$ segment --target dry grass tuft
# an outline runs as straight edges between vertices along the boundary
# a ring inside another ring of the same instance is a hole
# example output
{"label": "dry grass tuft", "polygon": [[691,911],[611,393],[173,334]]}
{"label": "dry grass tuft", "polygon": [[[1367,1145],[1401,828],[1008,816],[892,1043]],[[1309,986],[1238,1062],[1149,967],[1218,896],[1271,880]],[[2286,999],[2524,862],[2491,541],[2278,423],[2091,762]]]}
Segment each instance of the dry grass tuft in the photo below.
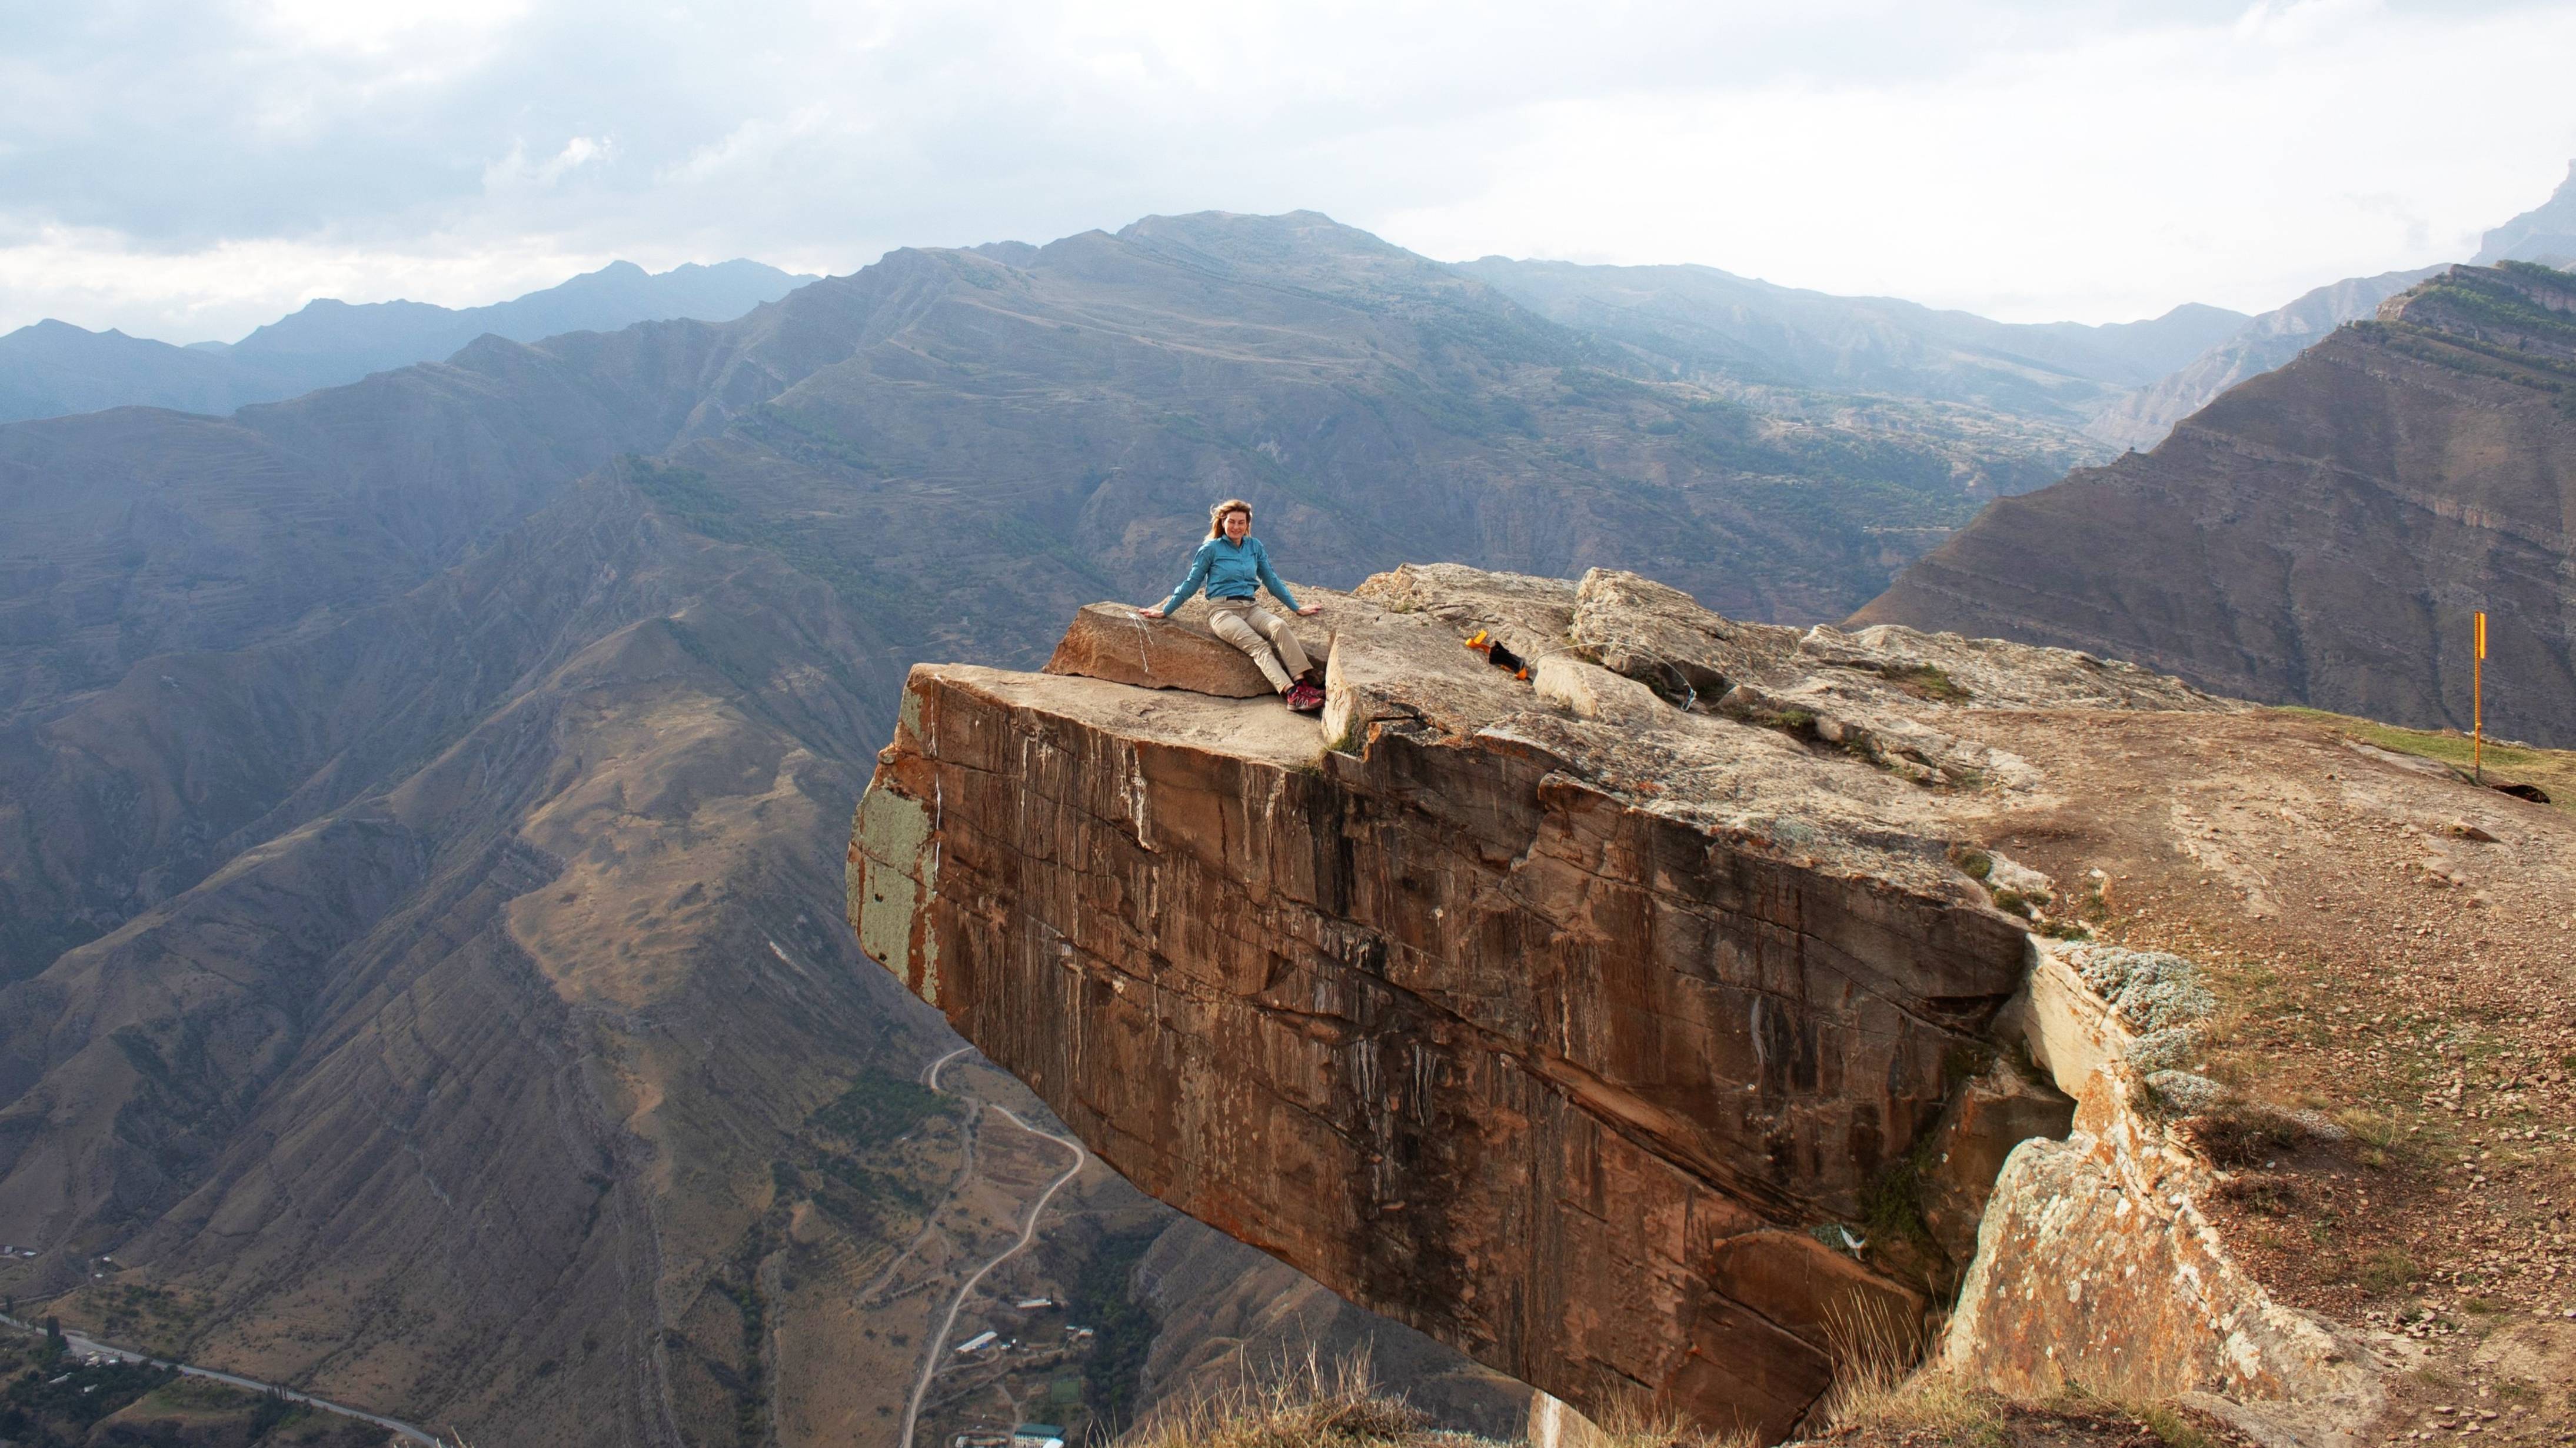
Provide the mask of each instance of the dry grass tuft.
{"label": "dry grass tuft", "polygon": [[1562,1439],[1558,1448],[1759,1448],[1763,1440],[1748,1427],[1729,1432],[1712,1432],[1697,1428],[1669,1408],[1659,1406],[1643,1393],[1615,1402],[1587,1425],[1591,1431],[1578,1430]]}
{"label": "dry grass tuft", "polygon": [[2220,1440],[2210,1434],[2200,1424],[2169,1405],[2150,1404],[2134,1409],[2135,1414],[2166,1448],[2221,1448]]}
{"label": "dry grass tuft", "polygon": [[[2417,730],[2295,706],[2283,706],[2275,712],[2326,722],[2349,736],[2383,749],[2429,758],[2465,771],[2472,761],[2472,740],[2454,731]],[[2576,811],[2576,751],[2488,743],[2483,750],[2484,765],[2492,775],[2542,786],[2556,808]]]}
{"label": "dry grass tuft", "polygon": [[[1122,1440],[1121,1448],[1502,1448],[1470,1435],[1433,1429],[1420,1411],[1376,1388],[1365,1357],[1344,1360],[1327,1368],[1312,1354],[1263,1381],[1247,1383],[1185,1411],[1153,1420]],[[1750,1431],[1722,1434],[1703,1432],[1641,1395],[1613,1406],[1596,1421],[1571,1420],[1556,1448],[1759,1448],[1760,1440]]]}
{"label": "dry grass tuft", "polygon": [[1944,1370],[1927,1368],[1909,1375],[1849,1377],[1837,1381],[1825,1419],[1836,1436],[1859,1436],[1865,1440],[1885,1438],[1967,1445],[2002,1445],[2007,1439],[2003,1428],[2011,1406],[1993,1391],[1971,1386]]}
{"label": "dry grass tuft", "polygon": [[1312,1355],[1265,1381],[1244,1384],[1180,1412],[1152,1421],[1125,1439],[1126,1448],[1346,1448],[1408,1448],[1449,1438],[1427,1430],[1424,1415],[1399,1399],[1378,1393],[1365,1357],[1344,1360],[1328,1370]]}
{"label": "dry grass tuft", "polygon": [[1888,1421],[1888,1414],[1908,1414],[1923,1410],[1914,1400],[1930,1389],[1931,1376],[1915,1372],[1923,1349],[1925,1324],[1913,1315],[1900,1312],[1881,1298],[1846,1297],[1828,1307],[1823,1324],[1827,1346],[1836,1363],[1835,1379],[1819,1406],[1815,1420],[1836,1427]]}
{"label": "dry grass tuft", "polygon": [[1832,1437],[1870,1441],[1930,1442],[1974,1448],[2003,1448],[2012,1404],[1991,1390],[1972,1386],[1936,1365],[1920,1366],[1926,1324],[1853,1299],[1827,1314],[1826,1339],[1837,1361],[1837,1376],[1814,1417]]}

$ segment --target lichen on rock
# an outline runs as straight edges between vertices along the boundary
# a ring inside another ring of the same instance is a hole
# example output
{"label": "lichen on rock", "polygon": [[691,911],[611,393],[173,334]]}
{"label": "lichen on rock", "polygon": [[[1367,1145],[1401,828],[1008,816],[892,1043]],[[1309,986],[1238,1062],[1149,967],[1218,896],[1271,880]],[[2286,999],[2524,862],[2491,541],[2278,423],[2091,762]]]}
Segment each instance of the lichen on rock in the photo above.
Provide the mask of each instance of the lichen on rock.
{"label": "lichen on rock", "polygon": [[2078,983],[2083,994],[2041,988],[2014,1018],[2077,1104],[2070,1134],[2022,1142],[2005,1161],[1980,1224],[1977,1249],[1945,1337],[1942,1355],[1948,1369],[2009,1394],[2042,1398],[2072,1387],[2134,1399],[2193,1398],[2240,1422],[2260,1438],[2345,1444],[2375,1416],[2385,1395],[2369,1350],[2314,1318],[2281,1305],[2238,1263],[2197,1203],[2215,1189],[2219,1174],[2194,1142],[2188,1123],[2231,1102],[2221,1084],[2165,1064],[2185,1049],[2214,1005],[2194,962],[2169,952],[2051,943],[2032,980]]}
{"label": "lichen on rock", "polygon": [[[2200,968],[2187,958],[2165,951],[2141,951],[2113,945],[2077,944],[2062,947],[2062,955],[2074,965],[2086,984],[2102,997],[2127,1026],[2143,1035],[2183,1028],[2207,1018],[2216,1007],[2215,999],[2200,979]],[[2133,1049],[2130,1062],[2138,1064]]]}

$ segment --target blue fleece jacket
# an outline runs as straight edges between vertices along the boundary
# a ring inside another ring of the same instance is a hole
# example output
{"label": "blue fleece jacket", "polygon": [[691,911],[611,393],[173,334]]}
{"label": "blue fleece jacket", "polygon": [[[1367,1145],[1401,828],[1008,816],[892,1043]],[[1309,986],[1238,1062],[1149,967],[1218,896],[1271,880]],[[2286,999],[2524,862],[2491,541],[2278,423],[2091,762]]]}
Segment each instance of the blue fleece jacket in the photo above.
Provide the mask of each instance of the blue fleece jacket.
{"label": "blue fleece jacket", "polygon": [[1248,535],[1240,546],[1221,536],[1206,539],[1195,552],[1188,574],[1162,606],[1167,613],[1191,597],[1204,582],[1210,599],[1253,599],[1263,585],[1293,611],[1298,605],[1288,589],[1272,569],[1260,540]]}

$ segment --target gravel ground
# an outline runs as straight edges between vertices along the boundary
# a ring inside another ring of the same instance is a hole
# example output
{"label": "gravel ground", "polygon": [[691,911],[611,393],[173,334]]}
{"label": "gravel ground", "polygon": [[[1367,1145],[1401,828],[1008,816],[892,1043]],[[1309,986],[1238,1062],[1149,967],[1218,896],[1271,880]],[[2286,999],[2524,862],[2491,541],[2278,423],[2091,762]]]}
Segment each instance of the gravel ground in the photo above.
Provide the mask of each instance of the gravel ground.
{"label": "gravel ground", "polygon": [[2196,1128],[2229,1177],[2212,1211],[2234,1249],[2280,1298],[2369,1334],[2404,1364],[2386,1440],[2489,1435],[2511,1442],[2576,1442],[2576,1026],[2576,814],[2474,787],[2423,761],[2363,745],[2333,720],[2268,710],[2244,715],[1983,715],[1976,730],[2045,770],[2050,798],[2008,805],[1986,820],[1984,844],[2055,878],[2063,911],[2084,919],[2096,938],[2195,957],[2222,1006],[2199,1067],[2235,1089],[2239,1102]]}

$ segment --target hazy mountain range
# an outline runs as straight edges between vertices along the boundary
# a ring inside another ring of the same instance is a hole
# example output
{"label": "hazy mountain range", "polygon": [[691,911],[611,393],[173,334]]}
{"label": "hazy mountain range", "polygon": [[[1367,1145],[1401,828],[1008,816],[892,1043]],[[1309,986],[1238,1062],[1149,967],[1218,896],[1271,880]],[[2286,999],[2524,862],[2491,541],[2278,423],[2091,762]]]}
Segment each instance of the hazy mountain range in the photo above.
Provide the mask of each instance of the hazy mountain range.
{"label": "hazy mountain range", "polygon": [[[2098,414],[2083,430],[2088,436],[2120,449],[2147,449],[2163,439],[2178,421],[2194,413],[2236,384],[2281,366],[2346,323],[2372,317],[2383,302],[2444,269],[2436,266],[2342,280],[2313,290],[2276,310],[2254,318],[2206,352],[2157,382],[2125,396]],[[2576,162],[2571,162],[2569,176],[2543,205],[2487,232],[2473,262],[2483,265],[2514,259],[2563,266],[2576,260]]]}
{"label": "hazy mountain range", "polygon": [[2152,448],[2178,423],[2238,383],[2280,367],[2346,323],[2373,315],[2382,302],[2443,269],[2434,267],[2343,280],[2308,292],[2285,306],[2251,319],[2214,347],[2156,383],[2127,394],[2086,424],[2085,434],[2122,450]]}
{"label": "hazy mountain range", "polygon": [[1610,339],[1671,376],[1968,403],[2018,416],[2080,425],[2109,397],[2156,380],[2238,330],[2249,318],[2225,309],[2188,303],[2155,320],[2100,326],[2073,323],[2009,324],[1893,299],[1843,297],[1774,285],[1702,266],[1609,267],[1487,258],[1460,267],[1555,321]]}
{"label": "hazy mountain range", "polygon": [[452,309],[408,301],[358,304],[322,299],[233,343],[206,342],[184,347],[46,320],[0,337],[0,422],[136,405],[223,414],[248,404],[282,399],[411,363],[444,359],[485,333],[524,342],[576,331],[613,331],[639,321],[679,318],[726,321],[811,279],[742,259],[709,266],[690,263],[656,275],[624,261],[513,300],[476,308]]}
{"label": "hazy mountain range", "polygon": [[2543,205],[2485,233],[2479,252],[2471,260],[2478,265],[2490,265],[2511,260],[2533,261],[2561,268],[2576,264],[2576,161],[2571,161],[2568,175]]}
{"label": "hazy mountain range", "polygon": [[[2152,447],[2178,422],[2238,383],[2281,366],[2347,322],[2368,318],[2385,301],[2442,269],[2427,267],[2330,282],[2258,317],[2191,303],[2150,320],[2122,324],[2007,324],[1894,299],[1844,297],[1779,286],[1702,266],[1607,267],[1489,257],[1460,267],[1548,317],[1609,341],[1664,375],[1691,379],[1777,410],[1776,390],[1902,399],[1972,407],[2008,429],[2065,427],[2108,451]],[[2546,203],[2486,233],[2475,262],[2576,260],[2576,162]]]}
{"label": "hazy mountain range", "polygon": [[[1966,404],[2038,426],[2078,427],[2108,399],[2166,374],[2246,322],[2241,314],[2189,304],[2153,321],[2124,324],[2005,324],[1892,299],[1842,297],[1741,278],[1707,267],[1605,267],[1489,258],[1459,267],[1544,316],[1610,342],[1664,375],[1717,385]],[[47,320],[0,337],[0,422],[134,405],[219,414],[416,362],[443,359],[484,333],[520,342],[663,319],[728,320],[811,279],[741,260],[653,274],[623,262],[505,303],[454,310],[406,301],[354,305],[324,298],[231,344],[208,342],[183,347]],[[1023,243],[994,243],[976,252],[1006,262],[1037,249]]]}
{"label": "hazy mountain range", "polygon": [[[1697,265],[1613,267],[1489,257],[1457,267],[1545,316],[1620,348],[1662,376],[1692,380],[1785,415],[1848,410],[1858,400],[1964,405],[1981,411],[1987,429],[2019,434],[2037,450],[2145,447],[2228,386],[2272,368],[2436,269],[2425,268],[2333,282],[2259,317],[2188,303],[2154,319],[2120,324],[2010,324],[1890,298],[1848,297],[1777,285]],[[651,274],[625,261],[504,303],[458,310],[405,301],[354,305],[324,298],[233,343],[202,342],[183,347],[46,320],[0,337],[0,422],[136,405],[218,414],[421,361],[440,360],[485,333],[520,342],[670,318],[725,321],[813,279],[739,259]],[[2576,259],[2576,162],[2551,200],[2487,233],[2476,261]],[[1006,241],[974,249],[997,260],[1018,261],[1038,248]]]}
{"label": "hazy mountain range", "polygon": [[[0,1227],[44,1254],[0,1265],[0,1288],[136,1339],[498,1443],[842,1442],[882,1433],[921,1350],[917,1314],[1007,1222],[953,1185],[1014,1161],[1004,1128],[969,1151],[973,1117],[927,1107],[904,1085],[951,1042],[856,950],[838,919],[845,823],[910,663],[935,656],[1033,665],[1079,603],[1165,590],[1217,494],[1248,495],[1290,578],[1340,585],[1404,559],[1452,558],[1561,575],[1598,563],[1646,568],[1754,618],[1839,617],[1989,498],[2055,477],[2056,456],[1943,411],[1910,432],[1775,415],[1659,373],[1627,349],[1539,317],[1491,285],[1315,215],[1162,217],[1035,247],[900,251],[722,322],[656,321],[525,344],[486,334],[450,356],[220,417],[135,408],[0,425]],[[1052,1291],[1156,1210],[1107,1180],[1067,1195],[1027,1285]],[[1149,1307],[1177,1324],[1229,1317],[1207,1294],[1281,1295],[1275,1267],[1246,1257]]]}

